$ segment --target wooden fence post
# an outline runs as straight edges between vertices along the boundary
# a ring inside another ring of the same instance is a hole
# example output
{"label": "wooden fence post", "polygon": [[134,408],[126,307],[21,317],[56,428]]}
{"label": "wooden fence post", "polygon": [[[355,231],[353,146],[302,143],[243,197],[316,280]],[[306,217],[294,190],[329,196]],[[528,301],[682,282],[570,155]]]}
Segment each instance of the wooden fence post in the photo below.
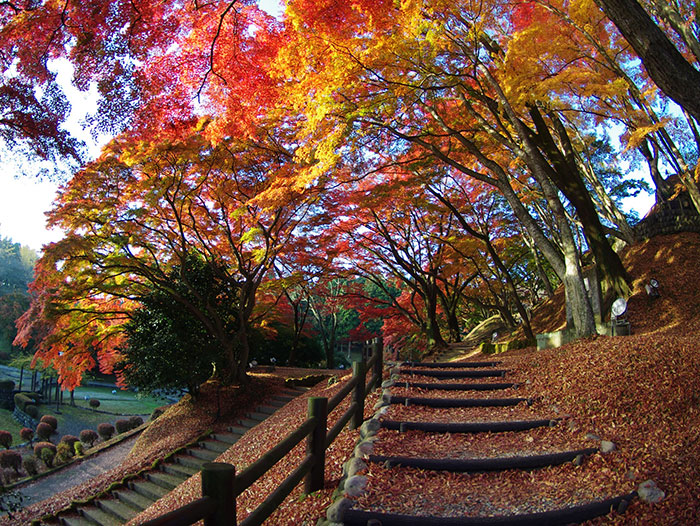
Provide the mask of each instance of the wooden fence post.
{"label": "wooden fence post", "polygon": [[366,367],[366,363],[362,361],[360,362],[353,362],[353,376],[357,381],[353,394],[353,401],[357,406],[356,410],[350,422],[350,429],[353,430],[358,428],[362,425],[364,418],[365,379]]}
{"label": "wooden fence post", "polygon": [[373,388],[378,388],[382,385],[383,365],[383,341],[381,337],[376,337],[374,344],[374,351],[377,355],[377,358],[374,364],[373,375],[378,378],[377,383]]}
{"label": "wooden fence post", "polygon": [[237,524],[236,511],[236,504],[234,496],[235,466],[224,463],[209,462],[202,465],[202,495],[214,499],[217,505],[215,513],[204,520],[205,526],[234,526]]}
{"label": "wooden fence post", "polygon": [[326,437],[327,429],[327,415],[328,399],[324,397],[310,397],[308,400],[308,418],[317,418],[315,427],[309,435],[307,439],[307,455],[312,455],[314,460],[311,469],[305,478],[304,489],[304,494],[309,494],[324,488],[325,470]]}

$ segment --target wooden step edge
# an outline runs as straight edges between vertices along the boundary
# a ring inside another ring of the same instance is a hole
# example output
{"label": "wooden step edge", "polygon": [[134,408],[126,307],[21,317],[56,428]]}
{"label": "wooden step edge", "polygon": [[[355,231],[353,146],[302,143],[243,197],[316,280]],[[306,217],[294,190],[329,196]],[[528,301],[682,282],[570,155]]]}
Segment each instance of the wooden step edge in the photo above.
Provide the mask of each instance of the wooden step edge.
{"label": "wooden step edge", "polygon": [[497,377],[504,377],[510,371],[506,369],[485,369],[463,370],[445,371],[447,370],[431,370],[429,369],[425,370],[412,368],[410,369],[401,369],[399,374],[424,376],[440,378],[474,378]]}
{"label": "wooden step edge", "polygon": [[413,367],[436,368],[471,368],[494,367],[503,363],[502,361],[484,361],[462,362],[415,362],[407,361],[400,364],[400,367]]}
{"label": "wooden step edge", "polygon": [[532,399],[519,397],[517,398],[466,398],[462,399],[448,398],[410,397],[404,396],[390,395],[387,400],[389,404],[414,405],[419,405],[428,407],[443,408],[472,407],[504,407],[515,406],[524,402],[528,405],[532,405]]}
{"label": "wooden step edge", "polygon": [[527,526],[562,525],[574,523],[579,523],[605,515],[613,511],[620,513],[625,511],[630,501],[636,496],[636,491],[628,494],[586,503],[574,506],[547,511],[527,514],[483,517],[451,517],[417,516],[366,511],[352,508],[345,510],[342,516],[342,521],[345,526],[364,526],[373,520],[384,526]]}
{"label": "wooden step edge", "polygon": [[477,391],[502,390],[512,388],[517,389],[520,384],[505,382],[481,383],[441,383],[405,382],[399,381],[394,384],[394,387],[412,389],[411,388],[433,390],[459,390],[468,391],[472,390]]}
{"label": "wooden step edge", "polygon": [[470,422],[412,422],[389,420],[381,420],[380,425],[385,429],[401,431],[416,430],[431,432],[456,433],[498,432],[517,431],[522,431],[540,427],[551,427],[557,424],[559,419],[538,419],[536,420],[512,421]]}
{"label": "wooden step edge", "polygon": [[427,458],[396,456],[370,455],[367,461],[375,463],[388,463],[389,467],[396,466],[410,467],[431,470],[458,472],[469,472],[496,471],[512,469],[533,469],[548,466],[558,465],[575,460],[580,455],[589,455],[599,452],[598,448],[587,448],[583,449],[534,455],[465,459],[441,458]]}

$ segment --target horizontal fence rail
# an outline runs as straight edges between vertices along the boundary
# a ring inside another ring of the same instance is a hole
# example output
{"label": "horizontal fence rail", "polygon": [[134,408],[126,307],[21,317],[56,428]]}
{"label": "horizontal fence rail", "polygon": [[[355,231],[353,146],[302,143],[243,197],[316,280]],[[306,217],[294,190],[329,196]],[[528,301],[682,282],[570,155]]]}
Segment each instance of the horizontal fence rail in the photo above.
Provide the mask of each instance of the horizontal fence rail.
{"label": "horizontal fence rail", "polygon": [[[351,430],[360,427],[363,422],[365,395],[381,385],[383,369],[383,342],[379,338],[366,345],[371,345],[372,355],[368,361],[353,362],[353,376],[332,398],[312,397],[308,399],[308,419],[255,462],[237,474],[234,465],[213,462],[202,465],[202,497],[182,507],[144,523],[143,526],[188,526],[204,519],[205,526],[233,526],[237,525],[236,512],[236,498],[262,477],[295,447],[306,438],[306,457],[269,496],[241,522],[239,526],[258,526],[269,517],[300,482],[304,480],[304,493],[308,494],[323,488],[325,473],[325,452],[348,423]],[[331,429],[327,430],[328,415],[342,403],[350,394],[353,398],[348,408],[338,419]],[[372,372],[371,378],[366,383],[366,374]]]}

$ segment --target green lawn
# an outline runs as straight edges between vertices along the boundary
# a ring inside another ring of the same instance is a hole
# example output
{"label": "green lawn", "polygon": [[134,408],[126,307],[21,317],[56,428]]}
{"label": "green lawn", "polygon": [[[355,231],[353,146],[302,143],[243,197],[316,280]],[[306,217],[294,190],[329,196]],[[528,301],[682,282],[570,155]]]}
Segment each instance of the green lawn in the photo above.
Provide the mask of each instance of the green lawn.
{"label": "green lawn", "polygon": [[9,431],[13,435],[13,445],[19,444],[23,442],[20,437],[19,433],[23,426],[20,425],[13,417],[11,411],[4,409],[0,409],[0,430]]}
{"label": "green lawn", "polygon": [[[105,387],[80,387],[75,389],[75,402],[78,407],[90,409],[88,402],[85,398],[97,398],[100,402],[99,410],[112,413],[127,414],[149,414],[156,408],[161,406],[170,404],[171,402],[165,399],[140,394],[127,390],[123,390],[115,389],[117,393],[112,393],[113,389]],[[67,404],[70,398],[68,394],[64,392],[64,403]]]}

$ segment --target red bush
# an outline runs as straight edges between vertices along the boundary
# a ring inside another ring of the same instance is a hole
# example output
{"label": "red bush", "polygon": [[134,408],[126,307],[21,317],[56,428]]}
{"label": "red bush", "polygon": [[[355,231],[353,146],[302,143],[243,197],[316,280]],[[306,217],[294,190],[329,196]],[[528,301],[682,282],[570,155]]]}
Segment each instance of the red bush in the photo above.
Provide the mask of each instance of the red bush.
{"label": "red bush", "polygon": [[96,442],[98,438],[98,434],[94,430],[90,429],[86,429],[81,431],[79,437],[81,442],[85,444],[89,447],[92,447],[95,442]]}
{"label": "red bush", "polygon": [[25,427],[21,429],[20,433],[20,437],[26,442],[31,443],[34,437],[34,432],[35,431],[30,428]]}
{"label": "red bush", "polygon": [[118,419],[115,423],[116,430],[118,434],[121,434],[125,432],[130,430],[132,427],[130,421],[127,419]]}
{"label": "red bush", "polygon": [[73,435],[65,435],[61,438],[60,442],[63,443],[67,443],[72,452],[74,448],[74,444],[79,441],[78,437],[77,437]]}
{"label": "red bush", "polygon": [[91,407],[94,409],[98,408],[100,405],[100,401],[97,399],[93,398],[91,399],[88,402],[90,406]]}
{"label": "red bush", "polygon": [[5,468],[13,468],[18,474],[22,464],[22,457],[19,452],[8,449],[0,452],[0,467]]}
{"label": "red bush", "polygon": [[3,430],[0,430],[0,445],[8,449],[11,447],[13,439],[11,433]]}
{"label": "red bush", "polygon": [[132,429],[138,427],[143,424],[143,418],[139,416],[135,415],[129,418],[129,421]]}
{"label": "red bush", "polygon": [[57,418],[51,415],[45,415],[41,417],[40,422],[46,423],[50,425],[53,429],[53,431],[57,431],[58,423]]}
{"label": "red bush", "polygon": [[110,439],[113,435],[115,431],[114,426],[108,423],[102,423],[97,426],[97,431],[100,437],[105,441]]}
{"label": "red bush", "polygon": [[41,451],[44,449],[50,449],[55,455],[56,451],[56,446],[53,444],[49,442],[45,442],[41,441],[43,442],[39,442],[34,446],[33,450],[35,455],[39,458],[41,458]]}
{"label": "red bush", "polygon": [[45,441],[49,441],[51,436],[54,431],[53,427],[49,424],[45,422],[40,422],[37,426],[36,431],[36,435],[40,438]]}

